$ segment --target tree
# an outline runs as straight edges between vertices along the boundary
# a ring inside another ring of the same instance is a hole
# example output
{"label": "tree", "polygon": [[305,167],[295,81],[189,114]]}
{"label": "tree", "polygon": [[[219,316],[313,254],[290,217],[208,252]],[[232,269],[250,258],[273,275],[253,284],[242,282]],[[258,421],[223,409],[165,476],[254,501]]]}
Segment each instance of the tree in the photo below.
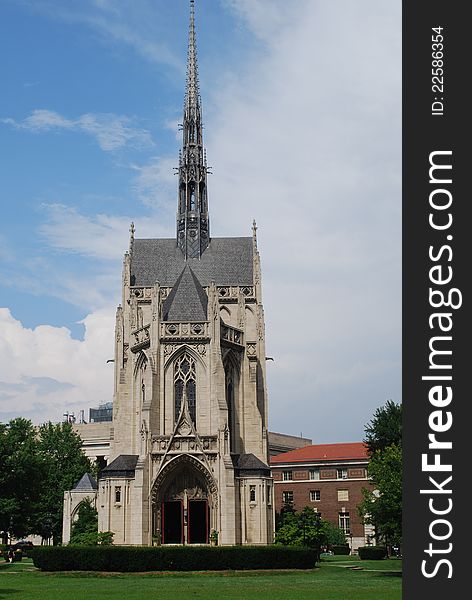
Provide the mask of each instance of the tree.
{"label": "tree", "polygon": [[325,536],[325,545],[329,548],[336,546],[343,546],[347,544],[346,539],[346,534],[343,529],[342,529],[330,521],[323,521],[324,532]]}
{"label": "tree", "polygon": [[41,491],[39,500],[36,506],[34,528],[35,532],[45,538],[53,537],[54,543],[61,541],[62,531],[63,503],[64,491],[72,489],[75,485],[86,472],[92,472],[94,467],[88,458],[82,452],[82,441],[79,435],[73,431],[72,425],[68,422],[54,424],[49,422],[40,426],[37,441],[38,450],[45,466],[45,474],[41,484]]}
{"label": "tree", "polygon": [[35,429],[31,421],[21,418],[12,419],[8,424],[0,424],[0,529],[5,544],[9,533],[16,537],[23,537],[31,531],[35,506],[40,496],[42,481],[45,471],[45,467],[37,445]]}
{"label": "tree", "polygon": [[97,511],[89,499],[85,499],[80,504],[77,511],[77,518],[72,525],[71,533],[70,544],[75,545],[97,545],[98,517]]}
{"label": "tree", "polygon": [[374,525],[377,539],[383,540],[387,546],[394,544],[401,545],[402,537],[402,450],[400,446],[393,444],[384,449],[375,451],[371,458],[368,469],[369,475],[375,487],[374,491],[363,489],[363,500],[359,506],[359,512],[366,522]]}
{"label": "tree", "polygon": [[372,419],[365,427],[365,434],[364,442],[367,446],[371,455],[379,450],[383,450],[393,444],[399,447],[402,445],[402,405],[394,403],[392,400],[388,400],[385,405],[376,410]]}
{"label": "tree", "polygon": [[112,545],[114,532],[98,532],[98,518],[97,511],[90,499],[84,499],[79,506],[77,513],[77,520],[73,523],[71,532],[70,545],[77,545],[90,546],[97,545]]}
{"label": "tree", "polygon": [[284,545],[307,546],[315,549],[319,558],[320,551],[322,546],[341,545],[345,544],[345,535],[341,530],[329,521],[322,520],[312,507],[307,506],[301,512],[287,511],[280,516],[279,521],[279,527],[276,533],[275,542]]}

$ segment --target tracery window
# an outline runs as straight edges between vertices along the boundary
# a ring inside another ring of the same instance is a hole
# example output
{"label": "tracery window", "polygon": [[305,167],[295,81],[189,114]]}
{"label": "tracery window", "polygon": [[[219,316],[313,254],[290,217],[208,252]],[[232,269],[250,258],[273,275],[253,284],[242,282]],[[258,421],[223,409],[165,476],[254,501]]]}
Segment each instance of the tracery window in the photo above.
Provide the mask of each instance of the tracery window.
{"label": "tracery window", "polygon": [[195,189],[194,184],[190,184],[190,210],[193,211],[196,209],[195,198]]}
{"label": "tracery window", "polygon": [[180,413],[184,389],[186,389],[187,399],[190,416],[194,424],[196,423],[196,367],[195,360],[189,354],[184,353],[174,362],[174,392],[175,414],[176,421]]}
{"label": "tracery window", "polygon": [[228,411],[228,426],[230,434],[230,451],[234,451],[234,413],[233,415],[234,407],[234,394],[233,381],[231,369],[229,369],[226,375],[226,395]]}

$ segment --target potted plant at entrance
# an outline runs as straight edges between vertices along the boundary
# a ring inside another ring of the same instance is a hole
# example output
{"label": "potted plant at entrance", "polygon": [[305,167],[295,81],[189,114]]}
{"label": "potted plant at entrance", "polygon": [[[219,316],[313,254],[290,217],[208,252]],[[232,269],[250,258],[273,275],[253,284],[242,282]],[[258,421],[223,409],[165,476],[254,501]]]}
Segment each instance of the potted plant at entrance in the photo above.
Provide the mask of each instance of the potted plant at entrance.
{"label": "potted plant at entrance", "polygon": [[214,529],[213,528],[210,534],[210,545],[213,546],[217,546],[218,544],[218,531],[217,531]]}

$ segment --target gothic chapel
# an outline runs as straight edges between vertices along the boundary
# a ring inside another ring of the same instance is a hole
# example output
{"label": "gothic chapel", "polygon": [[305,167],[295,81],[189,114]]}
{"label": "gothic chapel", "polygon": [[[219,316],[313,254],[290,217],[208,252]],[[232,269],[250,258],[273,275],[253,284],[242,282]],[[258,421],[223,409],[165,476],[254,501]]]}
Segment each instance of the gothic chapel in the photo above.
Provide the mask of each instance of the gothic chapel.
{"label": "gothic chapel", "polygon": [[122,304],[116,312],[113,429],[109,464],[101,471],[95,495],[100,531],[113,531],[115,544],[209,544],[211,532],[218,532],[218,544],[267,544],[273,541],[273,483],[268,465],[268,415],[266,382],[264,317],[261,299],[261,274],[255,223],[250,237],[211,237],[207,193],[207,166],[202,133],[202,110],[199,92],[195,29],[194,0],[190,0],[190,19],[182,149],[179,155],[177,225],[175,239],[138,239],[131,225],[130,244],[123,261]]}

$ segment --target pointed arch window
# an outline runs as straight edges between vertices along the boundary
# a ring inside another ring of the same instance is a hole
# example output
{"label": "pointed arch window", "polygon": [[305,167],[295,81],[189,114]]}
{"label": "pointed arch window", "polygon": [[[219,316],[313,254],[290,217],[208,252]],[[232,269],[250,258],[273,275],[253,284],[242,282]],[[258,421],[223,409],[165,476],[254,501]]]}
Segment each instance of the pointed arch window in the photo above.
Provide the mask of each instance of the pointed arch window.
{"label": "pointed arch window", "polygon": [[228,427],[230,435],[230,452],[235,452],[235,387],[234,368],[230,361],[227,362],[225,369],[226,398],[228,413]]}
{"label": "pointed arch window", "polygon": [[186,391],[189,413],[194,424],[196,424],[196,366],[195,361],[188,353],[184,353],[174,362],[174,394],[175,416],[175,421],[177,420],[180,413],[182,403],[184,388]]}
{"label": "pointed arch window", "polygon": [[191,183],[189,187],[190,187],[190,205],[189,207],[191,211],[194,211],[196,208],[195,188],[195,187],[193,183]]}
{"label": "pointed arch window", "polygon": [[139,382],[140,388],[139,392],[142,405],[144,404],[147,398],[146,393],[147,364],[147,360],[144,358],[141,363],[140,372]]}

